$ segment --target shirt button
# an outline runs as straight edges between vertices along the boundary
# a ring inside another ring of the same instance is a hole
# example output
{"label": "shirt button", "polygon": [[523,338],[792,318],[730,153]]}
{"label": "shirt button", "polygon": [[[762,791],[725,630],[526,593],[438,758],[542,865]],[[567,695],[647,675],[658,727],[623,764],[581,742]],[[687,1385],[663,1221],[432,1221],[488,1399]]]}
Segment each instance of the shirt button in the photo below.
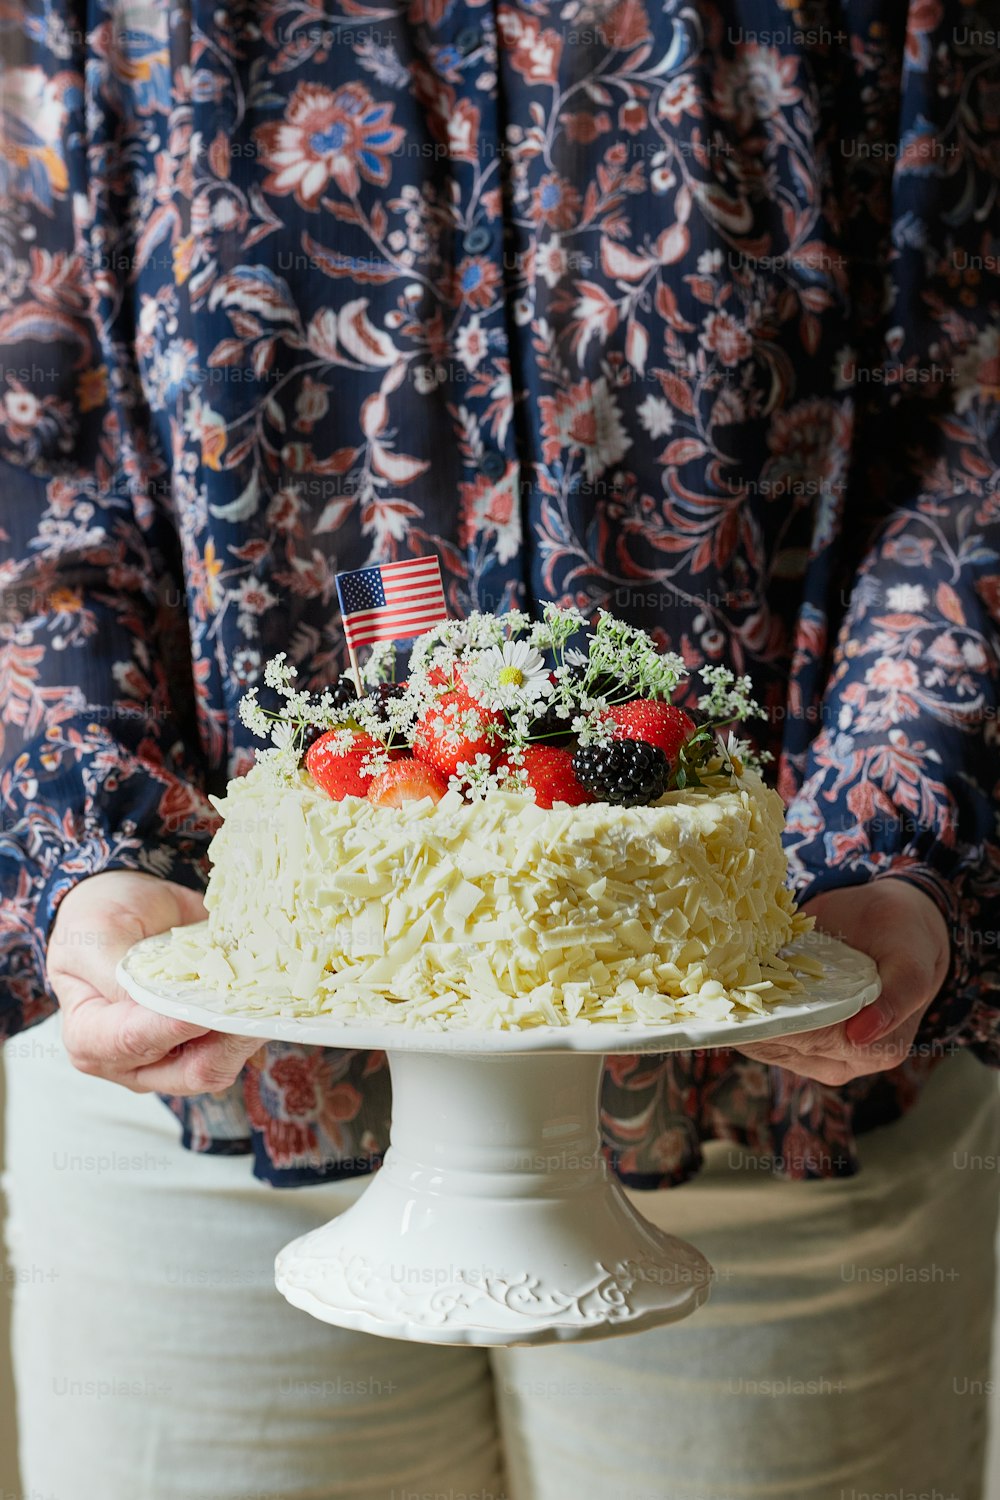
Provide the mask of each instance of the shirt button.
{"label": "shirt button", "polygon": [[466,27],[459,31],[455,39],[455,45],[462,54],[467,55],[476,50],[482,45],[482,32],[476,27]]}
{"label": "shirt button", "polygon": [[464,246],[468,253],[475,254],[484,250],[490,245],[492,237],[488,229],[482,225],[475,225],[464,235]]}
{"label": "shirt button", "polygon": [[505,456],[498,450],[490,449],[484,452],[479,467],[482,474],[488,479],[497,481],[504,473],[507,466]]}

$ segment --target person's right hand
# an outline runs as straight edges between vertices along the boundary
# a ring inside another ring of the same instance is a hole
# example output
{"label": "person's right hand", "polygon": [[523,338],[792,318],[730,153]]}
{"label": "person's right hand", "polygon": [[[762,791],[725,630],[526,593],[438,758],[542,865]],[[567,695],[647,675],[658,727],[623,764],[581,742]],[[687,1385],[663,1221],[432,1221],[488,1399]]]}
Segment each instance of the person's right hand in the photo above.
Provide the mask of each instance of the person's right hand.
{"label": "person's right hand", "polygon": [[137,1005],[115,980],[116,964],[135,942],[173,927],[201,921],[207,914],[200,894],[181,885],[141,873],[114,871],[87,877],[67,893],[59,905],[47,945],[48,979],[61,1007],[63,1040],[73,1065],[82,1072],[121,1084],[134,1091],[181,1095],[221,1092],[234,1082],[248,1058],[261,1048],[261,1040],[225,1035],[191,1024],[168,1019]]}

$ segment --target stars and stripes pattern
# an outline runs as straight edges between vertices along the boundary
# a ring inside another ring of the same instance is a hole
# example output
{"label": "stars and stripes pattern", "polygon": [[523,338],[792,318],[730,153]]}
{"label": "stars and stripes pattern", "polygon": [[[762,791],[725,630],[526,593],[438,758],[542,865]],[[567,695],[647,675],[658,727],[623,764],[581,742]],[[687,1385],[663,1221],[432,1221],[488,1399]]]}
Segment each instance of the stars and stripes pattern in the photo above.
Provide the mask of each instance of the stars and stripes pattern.
{"label": "stars and stripes pattern", "polygon": [[443,591],[439,559],[435,556],[426,556],[337,574],[336,583],[348,646],[352,651],[359,646],[385,640],[405,640],[417,635],[446,618],[448,614]]}

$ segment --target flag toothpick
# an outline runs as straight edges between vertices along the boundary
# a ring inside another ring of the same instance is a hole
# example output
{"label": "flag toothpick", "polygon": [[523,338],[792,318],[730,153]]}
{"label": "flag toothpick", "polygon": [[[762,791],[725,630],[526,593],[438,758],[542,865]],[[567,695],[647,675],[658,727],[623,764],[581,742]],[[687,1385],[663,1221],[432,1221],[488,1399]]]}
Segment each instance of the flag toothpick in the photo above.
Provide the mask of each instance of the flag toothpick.
{"label": "flag toothpick", "polygon": [[363,685],[358,662],[354,646],[348,643],[348,651],[352,674],[359,700],[363,695]]}
{"label": "flag toothpick", "polygon": [[448,618],[438,557],[427,556],[337,573],[336,584],[351,667],[358,695],[362,697],[362,682],[356,654],[357,647],[388,640],[394,641],[410,639]]}

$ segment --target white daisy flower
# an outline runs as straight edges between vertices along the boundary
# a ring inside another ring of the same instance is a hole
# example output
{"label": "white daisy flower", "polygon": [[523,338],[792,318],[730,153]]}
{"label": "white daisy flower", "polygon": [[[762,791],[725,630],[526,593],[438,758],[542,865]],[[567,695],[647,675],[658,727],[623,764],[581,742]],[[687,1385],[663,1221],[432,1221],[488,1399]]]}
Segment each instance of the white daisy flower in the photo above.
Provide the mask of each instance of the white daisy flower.
{"label": "white daisy flower", "polygon": [[536,703],[553,693],[548,670],[540,653],[523,640],[508,640],[500,646],[491,646],[469,658],[467,668],[469,692],[487,708],[498,710],[516,709],[527,702]]}

